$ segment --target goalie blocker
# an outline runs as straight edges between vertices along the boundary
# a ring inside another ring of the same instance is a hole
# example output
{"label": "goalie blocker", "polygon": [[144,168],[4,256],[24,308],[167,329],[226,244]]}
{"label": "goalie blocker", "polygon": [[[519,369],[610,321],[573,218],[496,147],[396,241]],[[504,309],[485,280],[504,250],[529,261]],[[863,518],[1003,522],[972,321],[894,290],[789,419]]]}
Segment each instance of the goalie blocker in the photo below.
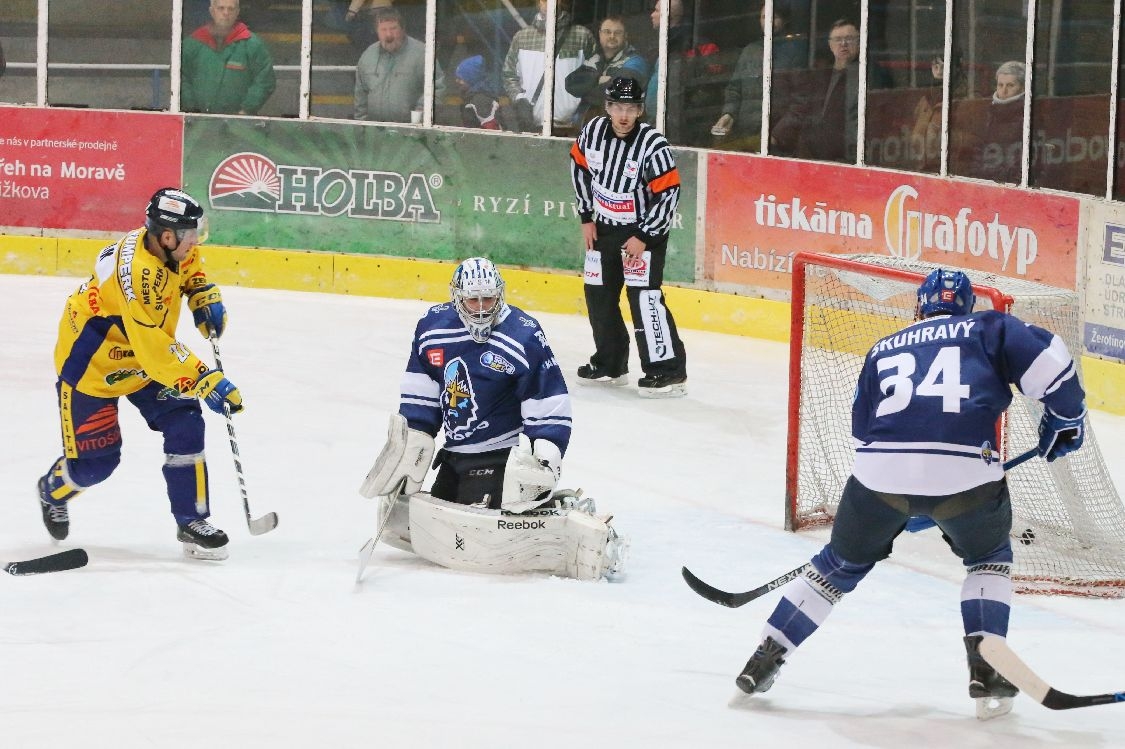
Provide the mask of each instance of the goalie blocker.
{"label": "goalie blocker", "polygon": [[627,543],[610,524],[610,516],[596,516],[593,500],[580,498],[573,490],[557,491],[546,504],[522,513],[458,504],[435,498],[424,492],[383,498],[381,510],[386,511],[388,502],[394,503],[382,540],[390,545],[451,569],[500,574],[541,572],[580,579],[613,578],[623,573]]}

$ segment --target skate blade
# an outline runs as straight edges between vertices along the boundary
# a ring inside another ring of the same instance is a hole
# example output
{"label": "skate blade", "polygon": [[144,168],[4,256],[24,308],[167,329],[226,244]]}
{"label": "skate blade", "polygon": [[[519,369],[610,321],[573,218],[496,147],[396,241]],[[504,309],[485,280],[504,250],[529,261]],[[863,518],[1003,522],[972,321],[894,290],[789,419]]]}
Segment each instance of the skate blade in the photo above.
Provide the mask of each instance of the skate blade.
{"label": "skate blade", "polygon": [[662,388],[638,388],[638,395],[643,398],[655,399],[660,398],[672,398],[683,397],[687,395],[687,390],[686,383],[678,383]]}
{"label": "skate blade", "polygon": [[229,558],[229,552],[226,547],[210,548],[205,548],[191,542],[182,542],[184,556],[189,559],[205,561],[222,561]]}
{"label": "skate blade", "polygon": [[576,383],[583,385],[587,385],[619,387],[624,386],[628,384],[628,375],[624,374],[617,377],[604,377],[596,379],[592,379],[576,377]]}
{"label": "skate blade", "polygon": [[1008,714],[1012,710],[1013,704],[1013,698],[1009,697],[996,698],[992,697],[974,698],[976,705],[976,716],[978,720],[987,720]]}

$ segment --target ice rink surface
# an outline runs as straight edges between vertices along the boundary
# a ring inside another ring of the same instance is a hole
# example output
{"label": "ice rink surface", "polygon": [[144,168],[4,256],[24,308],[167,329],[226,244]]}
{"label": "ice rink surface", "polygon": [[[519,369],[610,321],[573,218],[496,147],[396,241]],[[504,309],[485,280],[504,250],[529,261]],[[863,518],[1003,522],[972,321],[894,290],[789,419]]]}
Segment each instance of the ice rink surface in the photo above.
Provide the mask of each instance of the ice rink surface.
{"label": "ice rink surface", "polygon": [[[356,491],[382,444],[415,323],[427,303],[236,288],[223,289],[231,320],[220,346],[227,375],[242,391],[247,407],[235,420],[253,515],[277,511],[280,527],[263,537],[247,534],[223,418],[205,410],[213,521],[231,535],[229,561],[208,563],[183,559],[163,487],[161,442],[123,402],[124,455],[118,472],[72,504],[70,538],[55,548],[41,524],[33,485],[60,452],[51,350],[63,301],[80,279],[0,276],[5,334],[0,548],[4,562],[82,546],[92,559],[83,570],[22,578],[0,575],[0,745],[16,748],[92,747],[749,747],[1125,747],[1125,705],[1052,712],[1022,696],[1010,716],[978,722],[968,695],[959,610],[961,567],[933,531],[900,537],[894,557],[880,565],[785,666],[773,690],[733,710],[734,677],[752,652],[776,593],[733,611],[697,598],[679,578],[684,563],[712,584],[736,591],[754,587],[806,561],[826,539],[823,531],[797,535],[782,531],[787,382],[786,345],[687,330],[690,396],[682,400],[642,401],[634,384],[618,390],[575,386],[572,373],[591,351],[584,317],[538,314],[573,392],[575,434],[564,464],[562,486],[582,489],[632,542],[627,578],[619,583],[456,573],[382,546],[360,587],[353,585],[357,551],[376,528],[376,505]],[[1049,683],[1080,695],[1125,689],[1125,602],[1018,596],[1014,605],[1010,643]],[[1118,487],[1125,488],[1125,418],[1094,411],[1091,418]],[[185,313],[180,338],[207,360],[211,354]]]}

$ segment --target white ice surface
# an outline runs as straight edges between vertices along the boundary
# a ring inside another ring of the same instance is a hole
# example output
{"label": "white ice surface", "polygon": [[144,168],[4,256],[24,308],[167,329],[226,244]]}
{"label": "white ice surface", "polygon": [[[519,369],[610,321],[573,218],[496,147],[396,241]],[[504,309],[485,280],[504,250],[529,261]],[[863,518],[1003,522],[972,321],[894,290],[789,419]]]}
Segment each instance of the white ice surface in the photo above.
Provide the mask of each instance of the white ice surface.
{"label": "white ice surface", "polygon": [[[427,304],[228,287],[230,329],[221,342],[225,369],[244,395],[248,410],[235,417],[252,513],[279,512],[279,528],[252,538],[245,525],[223,419],[206,410],[213,520],[231,534],[231,559],[221,564],[187,561],[176,541],[161,476],[162,446],[129,405],[123,406],[124,456],[118,472],[72,505],[69,547],[86,547],[92,560],[84,570],[23,578],[0,575],[0,747],[870,747],[1125,747],[1125,708],[1111,705],[1054,713],[1022,696],[1010,717],[979,723],[968,698],[959,616],[960,564],[934,537],[908,536],[784,668],[774,689],[742,709],[728,708],[736,675],[754,648],[775,594],[733,611],[697,598],[680,580],[681,564],[722,588],[746,590],[804,562],[823,544],[824,532],[796,535],[782,531],[787,349],[779,344],[687,330],[691,395],[683,400],[645,401],[628,389],[573,387],[575,435],[564,465],[564,485],[583,488],[632,542],[629,577],[617,585],[528,576],[498,577],[452,572],[383,546],[359,589],[353,585],[356,553],[375,528],[375,506],[356,491],[382,443],[415,322]],[[77,279],[0,276],[4,331],[1,549],[4,561],[37,557],[55,550],[41,524],[33,485],[59,452],[51,357],[61,303]],[[1018,596],[1009,641],[1044,678],[1070,693],[1125,690],[1125,602]],[[584,317],[539,315],[568,378],[590,351],[589,331]],[[1125,419],[1096,411],[1091,417],[1119,487],[1125,487],[1121,456]],[[207,359],[210,353],[187,316],[180,337]]]}

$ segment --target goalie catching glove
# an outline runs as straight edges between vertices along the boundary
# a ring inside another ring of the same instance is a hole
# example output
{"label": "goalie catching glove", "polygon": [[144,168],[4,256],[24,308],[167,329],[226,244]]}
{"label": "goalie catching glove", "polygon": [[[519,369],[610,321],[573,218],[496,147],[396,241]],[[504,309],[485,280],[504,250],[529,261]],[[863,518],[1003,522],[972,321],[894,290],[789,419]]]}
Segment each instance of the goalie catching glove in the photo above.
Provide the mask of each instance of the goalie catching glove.
{"label": "goalie catching glove", "polygon": [[194,323],[204,337],[208,338],[212,336],[219,338],[224,332],[227,320],[227,315],[219,287],[214,284],[197,279],[193,279],[194,283],[189,283],[188,306],[193,315]]}
{"label": "goalie catching glove", "polygon": [[520,433],[519,444],[511,449],[505,468],[501,502],[501,508],[514,513],[521,513],[540,505],[549,499],[558,482],[561,472],[562,453],[555,444],[545,439],[535,440],[533,449],[531,441],[526,435]]}
{"label": "goalie catching glove", "polygon": [[229,406],[230,413],[237,413],[243,410],[243,402],[238,388],[226,378],[220,370],[209,370],[201,374],[191,391],[192,395],[202,398],[208,407],[220,414],[224,413],[224,405]]}
{"label": "goalie catching glove", "polygon": [[1084,429],[1083,422],[1087,412],[1083,404],[1082,413],[1076,417],[1070,418],[1064,417],[1045,407],[1043,416],[1039,425],[1039,440],[1038,451],[1040,456],[1051,462],[1080,448],[1084,440]]}
{"label": "goalie catching glove", "polygon": [[409,495],[419,490],[430,466],[435,447],[434,438],[426,433],[410,428],[406,419],[401,414],[395,413],[390,417],[386,443],[358,491],[364,497],[371,498],[401,493]]}

